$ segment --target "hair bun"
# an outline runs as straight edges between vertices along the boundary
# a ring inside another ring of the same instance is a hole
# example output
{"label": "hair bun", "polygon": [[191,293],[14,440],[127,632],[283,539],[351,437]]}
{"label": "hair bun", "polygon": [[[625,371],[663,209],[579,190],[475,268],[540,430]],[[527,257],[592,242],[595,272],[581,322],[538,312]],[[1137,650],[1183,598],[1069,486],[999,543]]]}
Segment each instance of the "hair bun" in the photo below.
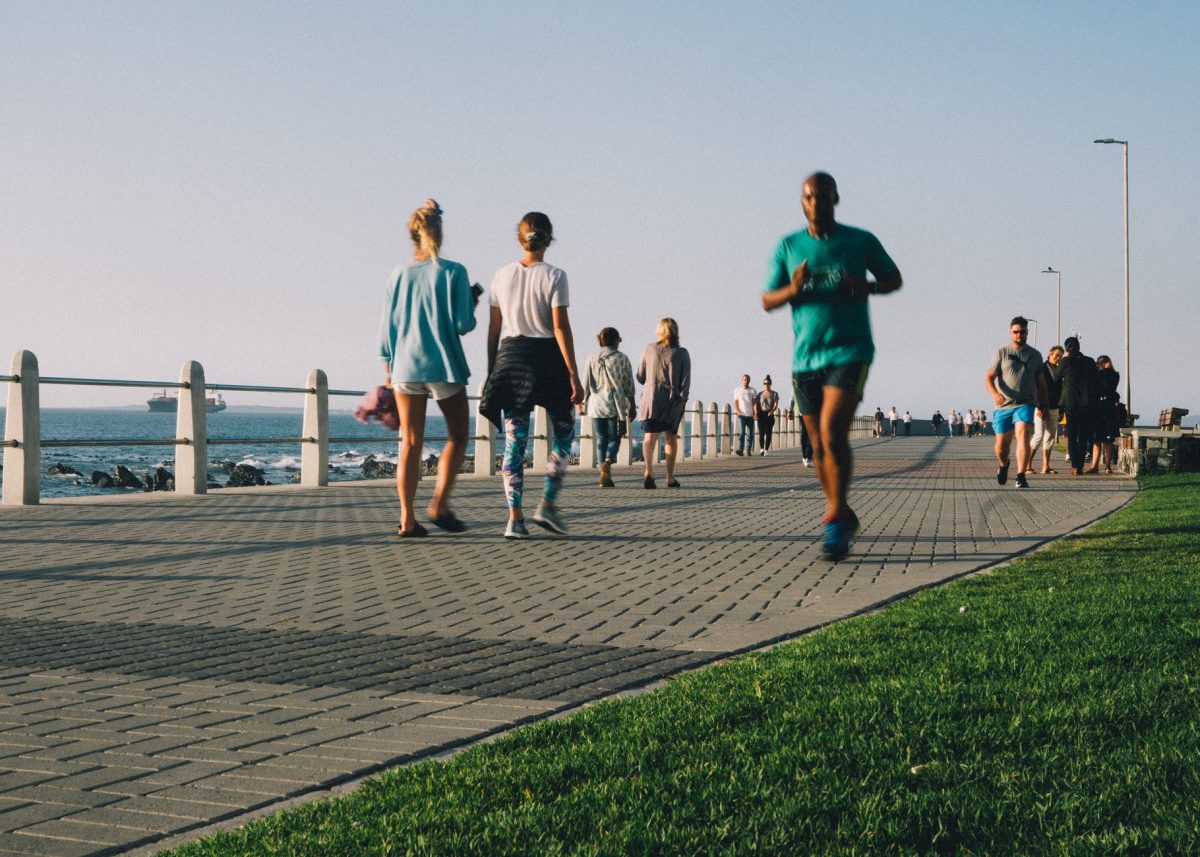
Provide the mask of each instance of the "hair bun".
{"label": "hair bun", "polygon": [[443,212],[436,200],[428,197],[420,210],[425,213],[434,214],[440,216]]}

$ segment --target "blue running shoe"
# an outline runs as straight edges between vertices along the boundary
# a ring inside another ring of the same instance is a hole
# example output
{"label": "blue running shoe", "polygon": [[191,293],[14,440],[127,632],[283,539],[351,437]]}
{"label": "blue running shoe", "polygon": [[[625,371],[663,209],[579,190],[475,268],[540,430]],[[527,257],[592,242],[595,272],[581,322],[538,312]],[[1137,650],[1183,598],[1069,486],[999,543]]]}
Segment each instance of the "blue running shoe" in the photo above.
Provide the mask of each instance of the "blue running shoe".
{"label": "blue running shoe", "polygon": [[825,533],[822,545],[822,557],[827,560],[836,561],[841,559],[847,555],[849,550],[850,530],[846,523],[838,520],[825,524]]}

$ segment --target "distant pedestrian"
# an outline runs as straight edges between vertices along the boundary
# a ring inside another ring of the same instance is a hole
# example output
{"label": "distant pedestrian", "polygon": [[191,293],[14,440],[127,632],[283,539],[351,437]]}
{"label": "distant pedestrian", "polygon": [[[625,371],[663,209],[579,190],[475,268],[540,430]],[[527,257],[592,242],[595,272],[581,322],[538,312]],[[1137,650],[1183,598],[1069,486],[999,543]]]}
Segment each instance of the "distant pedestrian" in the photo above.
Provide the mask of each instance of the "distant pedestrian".
{"label": "distant pedestrian", "polygon": [[635,410],[633,373],[629,358],[618,349],[622,340],[616,328],[606,327],[596,336],[601,349],[589,357],[582,380],[583,401],[580,405],[580,411],[592,417],[599,463],[599,483],[601,487],[614,487],[610,469],[616,460],[621,440],[620,423],[626,423]]}
{"label": "distant pedestrian", "polygon": [[690,393],[691,369],[690,353],[680,343],[678,324],[671,318],[664,318],[657,324],[656,341],[648,345],[644,351],[636,373],[637,381],[645,386],[637,417],[643,424],[644,488],[653,489],[657,487],[653,472],[654,460],[659,433],[663,434],[665,468],[668,488],[677,488],[681,486],[674,476],[679,429]]}
{"label": "distant pedestrian", "polygon": [[567,533],[557,503],[570,457],[575,425],[575,407],[582,399],[568,310],[570,301],[566,272],[544,261],[545,252],[554,239],[551,220],[542,212],[530,212],[523,217],[517,229],[517,239],[524,252],[521,259],[498,270],[492,281],[488,343],[489,374],[480,403],[480,413],[505,432],[503,478],[509,517],[504,535],[505,539],[521,539],[528,535],[523,516],[524,464],[533,407],[544,406],[549,416],[551,447],[546,469],[542,500],[532,518],[537,525],[559,534]]}
{"label": "distant pedestrian", "polygon": [[1068,453],[1074,475],[1082,476],[1093,432],[1093,409],[1097,379],[1097,365],[1093,359],[1081,353],[1079,339],[1073,335],[1064,341],[1065,353],[1061,361],[1060,376],[1062,382],[1061,405],[1065,415],[1068,444]]}
{"label": "distant pedestrian", "polygon": [[766,456],[771,448],[772,442],[773,430],[779,405],[779,395],[773,390],[771,377],[768,373],[762,382],[763,389],[758,395],[755,403],[759,436],[760,456]]}
{"label": "distant pedestrian", "polygon": [[380,346],[388,385],[393,387],[400,418],[401,443],[397,474],[397,490],[401,511],[397,533],[400,538],[425,537],[428,531],[416,520],[414,507],[417,484],[420,477],[427,399],[434,398],[447,424],[447,441],[439,460],[437,481],[426,512],[432,524],[454,533],[464,530],[464,525],[449,508],[449,500],[466,452],[469,412],[465,386],[470,374],[459,337],[475,329],[478,293],[474,293],[464,266],[439,256],[443,237],[442,210],[431,198],[409,218],[407,226],[414,248],[412,262],[393,271],[381,329]]}
{"label": "distant pedestrian", "polygon": [[895,438],[897,435],[897,431],[899,420],[899,414],[895,406],[893,404],[888,413],[889,426],[891,437]]}
{"label": "distant pedestrian", "polygon": [[1048,355],[1040,370],[1047,387],[1047,407],[1044,418],[1041,412],[1035,414],[1034,432],[1031,444],[1031,458],[1029,466],[1033,470],[1040,446],[1042,462],[1041,474],[1053,474],[1057,472],[1050,466],[1053,447],[1057,441],[1060,412],[1060,401],[1062,386],[1060,375],[1060,364],[1063,353],[1063,346],[1055,345],[1049,350]]}
{"label": "distant pedestrian", "polygon": [[[804,181],[801,200],[807,228],[784,237],[777,246],[762,297],[763,309],[771,311],[787,305],[791,307],[794,334],[793,385],[799,408],[813,444],[816,469],[825,497],[823,556],[837,561],[848,554],[851,539],[860,529],[858,517],[847,502],[853,458],[848,435],[875,354],[868,307],[868,296],[896,291],[902,286],[901,274],[876,237],[867,231],[837,223],[834,214],[839,198],[836,181],[827,173],[814,173]],[[873,282],[866,279],[868,272],[876,278]]]}
{"label": "distant pedestrian", "polygon": [[734,451],[737,456],[752,455],[754,445],[757,392],[750,384],[750,376],[746,374],[741,377],[740,385],[733,392],[733,411],[739,427],[738,448]]}
{"label": "distant pedestrian", "polygon": [[878,406],[873,417],[873,437],[882,437],[884,434],[883,424],[884,420],[884,413]]}
{"label": "distant pedestrian", "polygon": [[939,410],[935,410],[931,418],[931,423],[934,437],[940,437],[941,433],[941,428],[945,421],[944,418]]}
{"label": "distant pedestrian", "polygon": [[1116,461],[1114,450],[1114,442],[1120,435],[1120,422],[1118,417],[1119,387],[1120,376],[1113,366],[1111,359],[1106,355],[1101,355],[1095,359],[1097,365],[1096,394],[1093,417],[1092,447],[1092,463],[1088,472],[1097,474],[1102,463],[1106,474],[1112,474],[1112,466]]}
{"label": "distant pedestrian", "polygon": [[912,420],[910,412],[906,410],[903,417],[904,431],[904,436],[907,437],[911,436]]}
{"label": "distant pedestrian", "polygon": [[1042,412],[1044,419],[1048,394],[1044,380],[1040,374],[1042,359],[1041,353],[1027,344],[1028,322],[1023,316],[1016,316],[1010,323],[1011,343],[998,349],[985,376],[985,385],[997,405],[993,413],[996,437],[995,451],[998,463],[997,482],[1002,485],[1006,484],[1010,463],[1010,452],[1015,435],[1017,472],[1015,485],[1019,488],[1028,488],[1026,473],[1030,459],[1030,438],[1035,410]]}
{"label": "distant pedestrian", "polygon": [[967,437],[974,437],[974,427],[975,423],[973,410],[967,410],[962,417],[963,422],[964,434]]}

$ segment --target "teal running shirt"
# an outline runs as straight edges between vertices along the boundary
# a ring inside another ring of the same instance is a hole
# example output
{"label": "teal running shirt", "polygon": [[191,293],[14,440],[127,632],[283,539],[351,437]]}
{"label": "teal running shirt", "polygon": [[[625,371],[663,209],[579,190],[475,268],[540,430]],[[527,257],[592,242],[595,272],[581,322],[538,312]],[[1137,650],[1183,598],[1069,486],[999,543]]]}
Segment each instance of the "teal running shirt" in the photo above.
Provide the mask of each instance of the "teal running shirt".
{"label": "teal running shirt", "polygon": [[897,271],[897,267],[874,235],[867,231],[838,223],[836,231],[825,239],[814,238],[805,230],[791,234],[780,240],[769,268],[764,291],[771,291],[789,285],[795,269],[807,259],[810,277],[805,287],[807,300],[792,307],[794,342],[793,373],[806,373],[834,366],[857,362],[872,363],[874,350],[867,299],[851,300],[838,293],[845,273],[865,279],[868,271],[877,279]]}

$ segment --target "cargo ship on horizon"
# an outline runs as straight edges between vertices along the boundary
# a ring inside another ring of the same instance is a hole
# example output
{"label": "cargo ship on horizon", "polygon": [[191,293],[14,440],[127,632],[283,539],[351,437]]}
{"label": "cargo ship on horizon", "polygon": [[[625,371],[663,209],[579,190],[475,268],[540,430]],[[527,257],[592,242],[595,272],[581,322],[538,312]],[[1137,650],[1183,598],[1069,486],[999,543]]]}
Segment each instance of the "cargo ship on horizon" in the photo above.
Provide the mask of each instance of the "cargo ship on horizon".
{"label": "cargo ship on horizon", "polygon": [[[146,402],[151,412],[178,413],[178,397],[169,395],[165,389],[162,393],[154,396]],[[227,405],[219,392],[212,396],[205,396],[205,407],[206,413],[218,413],[226,409]]]}

